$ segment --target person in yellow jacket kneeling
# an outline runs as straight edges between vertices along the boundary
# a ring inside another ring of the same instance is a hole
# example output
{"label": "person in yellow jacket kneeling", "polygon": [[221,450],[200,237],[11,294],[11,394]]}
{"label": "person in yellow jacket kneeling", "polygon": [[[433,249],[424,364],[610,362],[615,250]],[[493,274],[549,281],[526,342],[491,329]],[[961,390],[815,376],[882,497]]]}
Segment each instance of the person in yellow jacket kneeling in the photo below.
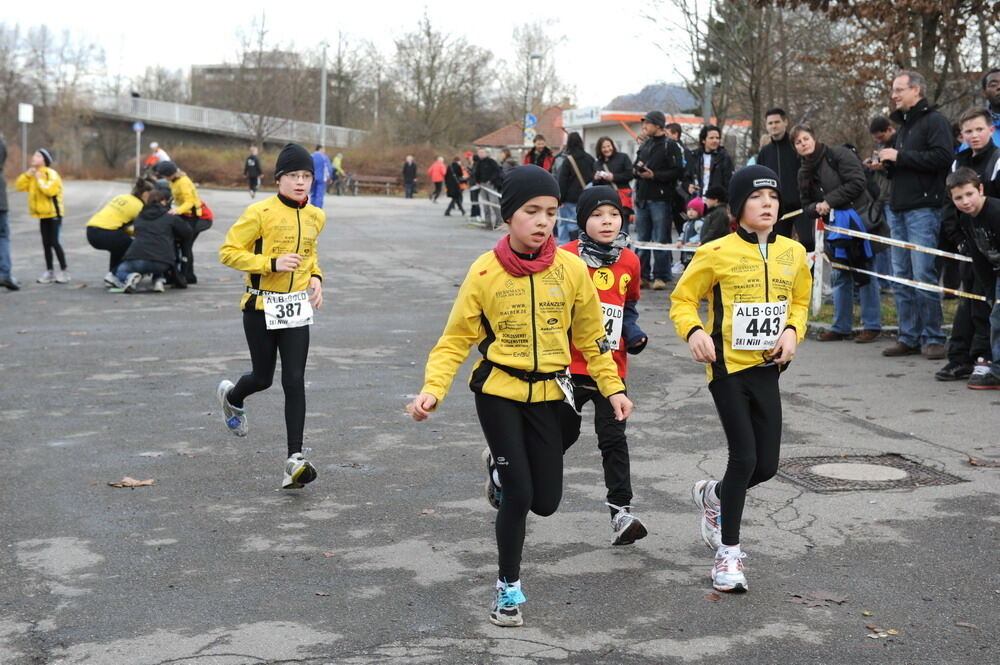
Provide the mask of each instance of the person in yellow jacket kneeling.
{"label": "person in yellow jacket kneeling", "polygon": [[236,436],[247,436],[248,430],[244,401],[249,395],[267,389],[272,383],[278,353],[281,357],[288,455],[284,467],[281,489],[300,489],[317,477],[316,469],[302,454],[306,405],[304,376],[314,307],[318,309],[323,303],[322,277],[317,254],[318,237],[325,225],[325,213],[307,201],[313,181],[313,161],[305,147],[288,143],[278,156],[275,169],[278,191],[276,195],[250,205],[228,231],[219,253],[222,264],[246,273],[245,292],[242,297],[243,325],[251,357],[252,371],[242,376],[236,384],[224,379],[216,388],[226,428]]}
{"label": "person in yellow jacket kneeling", "polygon": [[[66,257],[60,241],[62,219],[65,214],[62,195],[63,189],[61,177],[51,166],[53,159],[48,150],[41,148],[32,154],[28,171],[19,175],[15,183],[16,190],[28,192],[28,207],[30,216],[38,218],[46,267],[45,271],[36,281],[40,283],[67,283],[70,279],[67,269]],[[54,271],[53,251],[61,267],[59,271]]]}
{"label": "person in yellow jacket kneeling", "polygon": [[[757,165],[743,168],[734,175],[729,184],[729,206],[738,224],[736,232],[700,246],[672,293],[670,315],[679,336],[688,342],[693,359],[707,364],[709,386],[728,442],[728,463],[722,481],[702,480],[693,485],[693,498],[700,511],[701,535],[706,544],[717,551],[711,575],[715,590],[739,592],[748,591],[740,542],[740,527],[747,489],[772,478],[777,471],[782,421],[778,377],[788,365],[805,335],[811,279],[804,246],[773,231],[782,207],[777,176],[770,168]],[[700,301],[707,298],[709,319],[703,324],[698,312]]]}
{"label": "person in yellow jacket kneeling", "polygon": [[563,450],[561,419],[567,397],[572,400],[573,391],[567,370],[571,360],[570,341],[581,352],[601,394],[608,398],[617,420],[625,420],[633,409],[610,352],[599,300],[585,263],[578,256],[557,247],[552,234],[561,192],[552,174],[532,164],[511,169],[502,184],[501,215],[510,230],[493,249],[472,262],[443,332],[428,358],[423,389],[407,408],[415,421],[424,421],[446,396],[455,374],[475,344],[484,356],[475,365],[470,380],[478,415],[490,452],[487,462],[501,489],[495,527],[499,559],[498,577],[489,620],[499,626],[522,626],[521,604],[526,600],[521,589],[520,568],[527,513],[549,516],[559,507],[562,490]]}
{"label": "person in yellow jacket kneeling", "polygon": [[126,252],[130,246],[135,232],[133,222],[138,217],[147,201],[150,193],[155,187],[155,182],[145,178],[137,178],[130,193],[116,196],[90,218],[86,226],[86,234],[89,244],[96,249],[109,251],[109,271],[102,280],[108,288],[124,288],[124,285],[115,274]]}

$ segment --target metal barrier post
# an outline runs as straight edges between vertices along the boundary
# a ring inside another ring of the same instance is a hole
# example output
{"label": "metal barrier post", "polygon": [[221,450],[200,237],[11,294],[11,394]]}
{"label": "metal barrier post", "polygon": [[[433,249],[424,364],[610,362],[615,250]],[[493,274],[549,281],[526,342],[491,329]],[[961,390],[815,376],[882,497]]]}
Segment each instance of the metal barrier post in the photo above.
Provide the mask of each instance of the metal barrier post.
{"label": "metal barrier post", "polygon": [[814,254],[811,311],[813,316],[818,315],[822,305],[823,281],[823,262],[825,258],[823,243],[824,243],[824,229],[823,218],[817,218],[815,234],[815,250]]}

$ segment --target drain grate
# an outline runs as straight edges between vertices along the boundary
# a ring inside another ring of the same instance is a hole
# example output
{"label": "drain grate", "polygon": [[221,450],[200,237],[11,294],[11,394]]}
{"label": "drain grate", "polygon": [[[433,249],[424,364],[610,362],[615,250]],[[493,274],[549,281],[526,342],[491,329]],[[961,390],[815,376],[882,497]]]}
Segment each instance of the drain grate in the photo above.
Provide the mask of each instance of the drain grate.
{"label": "drain grate", "polygon": [[830,492],[868,490],[908,489],[930,486],[948,485],[966,481],[962,478],[927,466],[895,453],[879,455],[842,455],[787,458],[780,461],[777,475],[783,479],[816,492]]}

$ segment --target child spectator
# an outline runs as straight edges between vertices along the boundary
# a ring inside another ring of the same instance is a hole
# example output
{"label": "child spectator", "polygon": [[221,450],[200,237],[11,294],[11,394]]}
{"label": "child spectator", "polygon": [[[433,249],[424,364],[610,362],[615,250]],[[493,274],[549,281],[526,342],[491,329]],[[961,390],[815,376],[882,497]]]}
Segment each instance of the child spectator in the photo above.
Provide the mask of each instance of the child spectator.
{"label": "child spectator", "polygon": [[704,196],[705,212],[699,240],[704,244],[728,235],[733,230],[727,205],[728,197],[725,188],[717,185],[709,187]]}

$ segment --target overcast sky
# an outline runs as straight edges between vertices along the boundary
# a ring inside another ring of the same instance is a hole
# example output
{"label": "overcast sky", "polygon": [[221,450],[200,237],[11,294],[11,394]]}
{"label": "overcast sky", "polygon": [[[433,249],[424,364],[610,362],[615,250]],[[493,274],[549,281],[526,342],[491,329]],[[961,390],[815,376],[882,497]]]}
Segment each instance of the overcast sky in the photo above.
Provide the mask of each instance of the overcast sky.
{"label": "overcast sky", "polygon": [[[392,38],[413,29],[425,10],[436,28],[492,49],[496,58],[511,58],[510,38],[514,27],[522,23],[550,19],[553,38],[565,37],[555,54],[558,74],[576,88],[578,106],[604,106],[617,95],[636,92],[649,83],[679,81],[675,70],[688,71],[683,55],[668,56],[657,45],[674,41],[664,27],[641,17],[640,12],[650,11],[656,0],[635,4],[635,15],[629,15],[618,2],[586,0],[480,0],[419,2],[411,0],[333,0],[306,2],[183,0],[150,3],[107,0],[97,2],[48,0],[42,13],[34,2],[6,2],[0,21],[27,27],[44,23],[54,30],[68,29],[97,41],[105,49],[109,72],[133,75],[156,63],[174,68],[232,60],[238,47],[237,30],[248,28],[252,19],[264,10],[271,36],[280,43],[292,42],[303,51],[325,40],[336,43],[338,32],[375,42],[384,53],[391,53]],[[281,7],[302,8],[294,13]]]}

